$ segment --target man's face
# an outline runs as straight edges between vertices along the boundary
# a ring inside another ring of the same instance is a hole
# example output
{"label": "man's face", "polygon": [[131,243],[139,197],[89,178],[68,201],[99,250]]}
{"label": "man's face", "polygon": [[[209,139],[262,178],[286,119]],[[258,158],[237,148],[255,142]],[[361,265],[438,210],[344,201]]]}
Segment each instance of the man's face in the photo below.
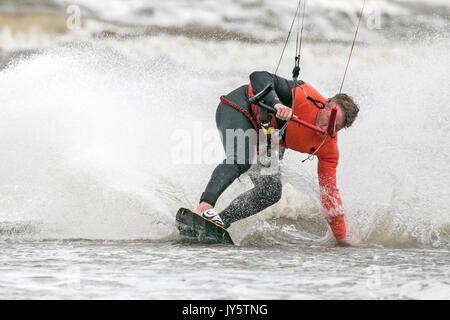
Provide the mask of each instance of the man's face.
{"label": "man's face", "polygon": [[[329,120],[331,115],[331,108],[333,107],[327,104],[325,108],[319,111],[319,113],[317,117],[316,126],[317,126],[326,131],[328,127]],[[344,127],[344,116],[342,111],[340,107],[338,105],[337,116],[336,114],[335,130],[336,132],[340,130]],[[324,135],[317,132],[320,136],[324,136]]]}

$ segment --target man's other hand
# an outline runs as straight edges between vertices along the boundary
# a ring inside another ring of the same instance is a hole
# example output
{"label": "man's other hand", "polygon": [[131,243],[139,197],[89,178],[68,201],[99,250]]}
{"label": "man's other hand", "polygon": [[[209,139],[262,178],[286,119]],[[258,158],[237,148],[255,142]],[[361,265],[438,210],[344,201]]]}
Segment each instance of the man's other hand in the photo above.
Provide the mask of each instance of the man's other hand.
{"label": "man's other hand", "polygon": [[341,247],[349,247],[352,245],[345,239],[341,239],[339,240],[335,240],[337,241],[337,245]]}

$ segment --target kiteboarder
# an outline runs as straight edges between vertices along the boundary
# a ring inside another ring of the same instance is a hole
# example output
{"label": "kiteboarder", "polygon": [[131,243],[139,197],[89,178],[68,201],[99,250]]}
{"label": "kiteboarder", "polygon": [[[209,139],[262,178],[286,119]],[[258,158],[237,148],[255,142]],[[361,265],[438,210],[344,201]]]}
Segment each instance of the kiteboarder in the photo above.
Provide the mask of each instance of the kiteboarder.
{"label": "kiteboarder", "polygon": [[[255,214],[274,204],[280,200],[282,193],[281,173],[278,166],[270,171],[265,170],[268,164],[262,164],[261,157],[271,152],[266,145],[263,149],[257,142],[261,143],[260,135],[256,134],[257,139],[252,139],[248,132],[263,132],[269,138],[263,142],[277,141],[278,159],[282,159],[285,150],[289,149],[303,153],[307,153],[318,158],[318,175],[320,194],[325,216],[339,245],[346,246],[350,245],[347,239],[345,219],[345,212],[336,183],[336,170],[339,159],[339,152],[337,144],[337,132],[352,125],[358,114],[359,108],[352,97],[342,92],[328,99],[326,99],[308,83],[297,79],[295,87],[293,81],[265,71],[250,73],[250,83],[236,89],[223,97],[216,111],[216,122],[226,154],[225,160],[216,167],[201,197],[196,212],[215,223],[226,228],[235,222]],[[255,187],[240,195],[235,199],[221,212],[217,213],[214,208],[219,197],[235,180],[247,171]],[[262,91],[268,84],[272,89],[264,96],[264,103],[272,107],[277,111],[275,116],[252,104],[248,99]],[[320,133],[290,121],[293,116],[324,130]],[[333,125],[334,136],[322,134],[329,125],[333,107],[337,108]],[[244,135],[244,139],[240,139],[239,134]],[[273,149],[273,142],[269,148]],[[274,133],[278,133],[278,137]]]}

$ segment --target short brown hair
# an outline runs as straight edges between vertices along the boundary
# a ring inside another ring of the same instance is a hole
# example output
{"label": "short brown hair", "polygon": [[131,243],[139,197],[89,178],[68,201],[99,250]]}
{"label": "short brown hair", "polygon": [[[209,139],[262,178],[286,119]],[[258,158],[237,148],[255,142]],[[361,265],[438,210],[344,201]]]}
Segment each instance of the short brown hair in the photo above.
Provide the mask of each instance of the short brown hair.
{"label": "short brown hair", "polygon": [[352,97],[344,93],[340,93],[327,100],[327,104],[331,106],[337,104],[341,109],[343,113],[344,117],[344,127],[347,128],[351,126],[358,115],[359,109],[358,105],[354,101]]}

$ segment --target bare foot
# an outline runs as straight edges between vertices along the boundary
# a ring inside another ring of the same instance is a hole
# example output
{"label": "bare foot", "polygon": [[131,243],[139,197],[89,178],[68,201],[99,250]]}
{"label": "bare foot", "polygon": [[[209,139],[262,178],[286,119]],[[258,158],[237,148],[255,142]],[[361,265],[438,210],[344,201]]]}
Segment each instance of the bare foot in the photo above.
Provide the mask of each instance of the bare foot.
{"label": "bare foot", "polygon": [[196,210],[197,213],[201,215],[203,212],[209,209],[211,209],[214,207],[208,203],[204,202],[201,202],[198,206]]}

